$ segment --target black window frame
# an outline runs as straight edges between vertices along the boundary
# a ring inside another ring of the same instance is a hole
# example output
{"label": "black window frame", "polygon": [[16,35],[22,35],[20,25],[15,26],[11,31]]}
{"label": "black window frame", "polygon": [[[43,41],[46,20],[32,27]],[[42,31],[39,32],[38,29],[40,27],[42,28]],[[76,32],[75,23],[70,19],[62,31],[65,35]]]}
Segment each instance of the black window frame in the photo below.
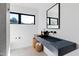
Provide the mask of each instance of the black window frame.
{"label": "black window frame", "polygon": [[34,16],[34,23],[32,24],[24,24],[27,25],[35,25],[35,15],[29,14],[20,13],[14,12],[10,12],[10,14],[18,14],[18,23],[16,24],[22,24],[21,21],[21,15],[33,16]]}

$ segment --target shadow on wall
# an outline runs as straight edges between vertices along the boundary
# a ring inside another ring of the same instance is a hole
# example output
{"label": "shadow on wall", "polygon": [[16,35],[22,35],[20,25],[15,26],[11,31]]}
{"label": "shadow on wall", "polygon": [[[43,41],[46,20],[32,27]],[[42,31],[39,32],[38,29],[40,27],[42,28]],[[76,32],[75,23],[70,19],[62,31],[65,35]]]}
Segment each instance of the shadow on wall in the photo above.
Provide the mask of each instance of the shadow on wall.
{"label": "shadow on wall", "polygon": [[77,44],[77,49],[79,49],[79,44]]}

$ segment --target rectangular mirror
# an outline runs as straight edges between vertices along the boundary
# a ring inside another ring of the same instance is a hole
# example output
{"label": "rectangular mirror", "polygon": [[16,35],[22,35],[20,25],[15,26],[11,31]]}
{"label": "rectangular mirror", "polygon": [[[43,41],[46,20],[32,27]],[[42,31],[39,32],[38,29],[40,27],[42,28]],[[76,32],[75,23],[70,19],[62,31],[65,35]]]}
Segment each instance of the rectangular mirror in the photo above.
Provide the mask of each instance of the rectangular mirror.
{"label": "rectangular mirror", "polygon": [[46,12],[47,25],[47,28],[54,29],[59,29],[60,27],[60,3],[57,3],[55,4],[49,8]]}

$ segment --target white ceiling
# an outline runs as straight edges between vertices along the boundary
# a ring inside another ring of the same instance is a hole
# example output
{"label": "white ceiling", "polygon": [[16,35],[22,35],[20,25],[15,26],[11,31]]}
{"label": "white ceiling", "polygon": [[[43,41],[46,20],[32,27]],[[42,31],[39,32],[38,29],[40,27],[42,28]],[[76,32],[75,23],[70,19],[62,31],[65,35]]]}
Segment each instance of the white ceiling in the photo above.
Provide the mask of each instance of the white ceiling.
{"label": "white ceiling", "polygon": [[11,2],[10,7],[15,6],[19,7],[17,6],[26,8],[39,9],[48,9],[49,8],[54,4],[56,3],[12,3]]}

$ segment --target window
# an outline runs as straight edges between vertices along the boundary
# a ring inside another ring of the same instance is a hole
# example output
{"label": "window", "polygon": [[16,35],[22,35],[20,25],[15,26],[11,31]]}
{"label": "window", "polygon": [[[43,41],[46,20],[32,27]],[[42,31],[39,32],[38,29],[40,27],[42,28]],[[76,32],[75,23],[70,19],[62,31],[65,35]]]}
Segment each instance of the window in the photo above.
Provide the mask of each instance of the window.
{"label": "window", "polygon": [[18,18],[18,14],[10,14],[10,23],[13,24],[18,24],[19,19]]}
{"label": "window", "polygon": [[24,24],[34,24],[34,16],[25,15],[21,15],[21,23]]}
{"label": "window", "polygon": [[10,24],[35,24],[35,15],[25,14],[20,13],[10,12]]}

